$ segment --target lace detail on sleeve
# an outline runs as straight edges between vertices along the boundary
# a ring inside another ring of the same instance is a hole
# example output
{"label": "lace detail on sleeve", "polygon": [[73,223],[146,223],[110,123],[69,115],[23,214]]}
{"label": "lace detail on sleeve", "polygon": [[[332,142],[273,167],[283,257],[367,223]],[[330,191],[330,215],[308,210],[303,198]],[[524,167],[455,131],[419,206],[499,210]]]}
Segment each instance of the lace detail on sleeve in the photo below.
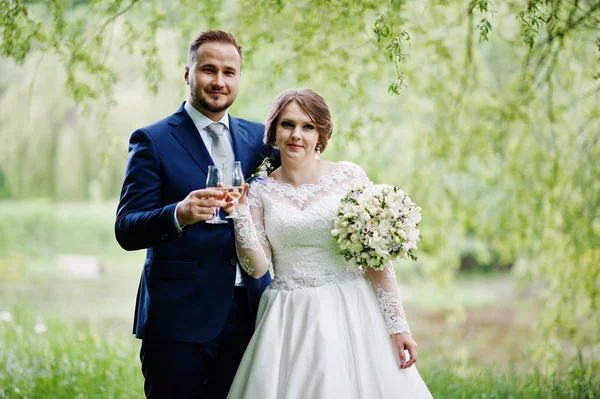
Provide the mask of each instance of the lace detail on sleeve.
{"label": "lace detail on sleeve", "polygon": [[405,332],[410,334],[408,323],[399,296],[398,288],[394,270],[391,261],[384,270],[378,271],[368,268],[367,275],[370,281],[380,308],[387,325],[390,334],[396,334]]}
{"label": "lace detail on sleeve", "polygon": [[250,262],[250,261],[247,257],[241,256],[238,251],[238,259],[239,263],[242,268],[248,275],[253,276],[255,272],[255,270],[251,267]]}
{"label": "lace detail on sleeve", "polygon": [[390,292],[386,291],[378,284],[376,292],[376,297],[379,303],[380,308],[387,324],[390,334],[395,334],[403,332],[411,333],[410,332],[407,321],[400,301],[393,296]]}
{"label": "lace detail on sleeve", "polygon": [[255,227],[258,240],[263,246],[268,246],[270,245],[267,237],[265,229],[263,225],[260,221],[255,221],[254,224]]}
{"label": "lace detail on sleeve", "polygon": [[239,206],[238,211],[239,217],[235,219],[234,226],[236,235],[236,239],[238,248],[246,250],[246,249],[256,251],[260,247],[256,245],[258,240],[254,225],[251,220],[251,214],[249,208],[244,206]]}
{"label": "lace detail on sleeve", "polygon": [[251,186],[250,192],[248,194],[250,206],[244,205],[240,205],[238,209],[240,216],[234,220],[234,228],[236,239],[236,249],[240,265],[248,275],[254,278],[259,278],[268,272],[271,262],[271,250],[264,226],[263,211],[260,199]]}
{"label": "lace detail on sleeve", "polygon": [[369,179],[366,173],[360,166],[356,164],[351,162],[344,161],[340,163],[342,163],[345,169],[351,180],[364,184],[368,183]]}
{"label": "lace detail on sleeve", "polygon": [[389,280],[396,282],[397,281],[395,271],[393,266],[391,265],[387,265],[389,266],[384,269],[386,273],[386,279]]}
{"label": "lace detail on sleeve", "polygon": [[251,184],[251,188],[254,188],[249,190],[247,194],[248,202],[249,207],[252,208],[256,209],[262,212],[264,212],[263,204],[262,203],[261,199],[256,191],[257,191],[258,184],[260,184],[260,180],[257,180]]}

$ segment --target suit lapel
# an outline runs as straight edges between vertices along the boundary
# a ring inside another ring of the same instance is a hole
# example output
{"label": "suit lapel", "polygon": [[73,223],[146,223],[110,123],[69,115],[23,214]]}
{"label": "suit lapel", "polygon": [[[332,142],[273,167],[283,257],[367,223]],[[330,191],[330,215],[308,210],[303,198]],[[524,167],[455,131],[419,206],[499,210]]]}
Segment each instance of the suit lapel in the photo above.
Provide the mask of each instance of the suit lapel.
{"label": "suit lapel", "polygon": [[183,147],[206,176],[208,169],[208,165],[212,165],[213,163],[206,146],[203,141],[200,134],[192,120],[182,105],[178,111],[170,118],[169,123],[172,127],[171,133],[174,137]]}
{"label": "suit lapel", "polygon": [[[179,110],[171,116],[169,123],[172,127],[171,133],[175,139],[179,142],[201,170],[206,175],[208,171],[208,166],[214,163],[195,125],[182,104]],[[238,119],[229,115],[229,126],[233,143],[232,142],[235,158],[235,160],[241,162],[244,176],[248,176],[251,171],[249,171],[249,151],[251,147],[249,142],[248,133]]]}
{"label": "suit lapel", "polygon": [[229,114],[229,124],[231,135],[233,142],[233,147],[236,161],[240,161],[241,163],[244,176],[248,176],[248,158],[250,146],[248,138],[248,134],[244,127],[240,123],[238,119],[233,117]]}

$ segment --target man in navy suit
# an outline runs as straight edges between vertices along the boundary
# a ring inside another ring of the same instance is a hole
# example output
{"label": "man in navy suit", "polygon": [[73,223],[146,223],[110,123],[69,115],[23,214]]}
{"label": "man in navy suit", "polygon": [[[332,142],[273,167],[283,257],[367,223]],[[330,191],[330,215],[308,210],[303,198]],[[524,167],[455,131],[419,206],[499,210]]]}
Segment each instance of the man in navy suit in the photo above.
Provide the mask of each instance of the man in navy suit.
{"label": "man in navy suit", "polygon": [[115,225],[116,239],[125,250],[148,249],[138,291],[133,333],[142,340],[140,353],[146,398],[225,398],[247,344],[254,329],[255,317],[260,296],[270,282],[270,275],[255,280],[243,272],[238,265],[232,224],[208,224],[203,222],[211,218],[214,207],[226,208],[222,192],[205,187],[208,165],[241,161],[245,175],[249,176],[272,150],[263,143],[264,125],[229,116],[227,110],[237,96],[242,61],[241,47],[230,33],[215,30],[200,33],[191,44],[184,77],[189,87],[189,96],[176,113],[149,126],[136,130],[130,138],[128,160]]}

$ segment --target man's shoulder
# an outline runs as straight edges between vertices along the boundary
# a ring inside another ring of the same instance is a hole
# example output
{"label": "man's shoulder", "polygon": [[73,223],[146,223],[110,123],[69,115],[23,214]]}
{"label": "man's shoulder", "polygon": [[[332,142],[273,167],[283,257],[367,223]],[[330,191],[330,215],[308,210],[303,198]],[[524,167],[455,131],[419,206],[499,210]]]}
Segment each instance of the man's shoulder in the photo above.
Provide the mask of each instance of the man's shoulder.
{"label": "man's shoulder", "polygon": [[180,117],[181,119],[180,111],[170,115],[162,119],[137,129],[139,131],[145,131],[150,135],[154,137],[166,134],[172,129],[169,126],[173,124],[177,124],[177,118]]}
{"label": "man's shoulder", "polygon": [[171,117],[166,117],[168,118],[165,118],[147,125],[140,128],[142,130],[144,130],[152,134],[163,130],[168,124],[168,119]]}

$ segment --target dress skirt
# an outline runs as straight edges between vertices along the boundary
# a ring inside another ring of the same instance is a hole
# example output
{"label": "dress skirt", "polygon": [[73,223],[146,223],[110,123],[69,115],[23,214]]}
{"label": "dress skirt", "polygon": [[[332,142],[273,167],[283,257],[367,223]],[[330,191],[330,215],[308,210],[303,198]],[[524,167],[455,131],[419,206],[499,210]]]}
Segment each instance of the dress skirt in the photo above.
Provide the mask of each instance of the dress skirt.
{"label": "dress skirt", "polygon": [[286,291],[273,289],[267,289],[261,298],[255,332],[242,359],[228,396],[229,399],[357,399],[432,398],[430,393],[414,365],[408,369],[401,369],[399,359],[377,301],[369,283],[363,277],[348,281]]}

